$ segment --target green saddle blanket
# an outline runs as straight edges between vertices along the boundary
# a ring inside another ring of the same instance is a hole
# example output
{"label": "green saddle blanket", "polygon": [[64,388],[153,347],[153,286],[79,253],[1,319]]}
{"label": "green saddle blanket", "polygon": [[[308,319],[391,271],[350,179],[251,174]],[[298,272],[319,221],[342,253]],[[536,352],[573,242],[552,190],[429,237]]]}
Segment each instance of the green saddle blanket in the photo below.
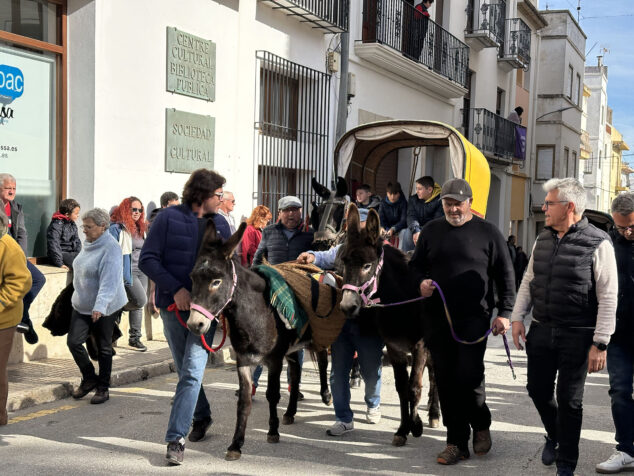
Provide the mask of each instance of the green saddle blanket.
{"label": "green saddle blanket", "polygon": [[269,299],[287,329],[296,329],[299,338],[302,335],[308,322],[308,316],[297,300],[294,293],[283,277],[277,270],[270,266],[264,265],[261,265],[251,268],[269,283]]}

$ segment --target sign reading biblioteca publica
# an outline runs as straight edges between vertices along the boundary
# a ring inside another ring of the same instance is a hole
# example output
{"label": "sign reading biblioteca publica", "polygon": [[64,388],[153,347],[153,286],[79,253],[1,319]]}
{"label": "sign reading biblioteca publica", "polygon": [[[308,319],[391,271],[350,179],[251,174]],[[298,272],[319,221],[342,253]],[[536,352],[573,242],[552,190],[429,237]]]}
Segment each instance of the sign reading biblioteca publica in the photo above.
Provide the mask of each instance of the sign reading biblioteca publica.
{"label": "sign reading biblioteca publica", "polygon": [[214,159],[215,129],[215,117],[190,113],[173,109],[166,109],[166,171],[188,173],[200,168],[213,169]]}
{"label": "sign reading biblioteca publica", "polygon": [[167,27],[167,91],[215,102],[216,50],[216,45],[212,42],[171,27]]}

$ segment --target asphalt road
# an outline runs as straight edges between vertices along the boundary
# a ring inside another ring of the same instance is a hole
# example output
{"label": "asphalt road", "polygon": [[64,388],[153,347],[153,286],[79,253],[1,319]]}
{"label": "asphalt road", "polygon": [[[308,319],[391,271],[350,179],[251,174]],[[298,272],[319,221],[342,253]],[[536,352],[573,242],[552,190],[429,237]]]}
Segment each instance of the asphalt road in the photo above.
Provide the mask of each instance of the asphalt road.
{"label": "asphalt road", "polygon": [[[268,408],[264,395],[264,385],[258,389],[249,422],[242,459],[231,462],[225,461],[224,456],[235,426],[237,375],[234,367],[208,369],[205,376],[205,388],[212,405],[214,422],[206,439],[202,442],[186,444],[185,461],[181,467],[166,466],[164,435],[176,379],[174,374],[111,390],[111,400],[101,406],[89,405],[89,396],[80,401],[68,399],[10,414],[10,424],[0,428],[0,475],[166,474],[294,475],[400,474],[553,475],[556,469],[542,466],[540,459],[544,433],[538,416],[525,390],[525,356],[521,352],[512,352],[518,380],[512,378],[499,337],[491,339],[486,356],[487,398],[494,420],[492,427],[493,449],[488,455],[470,459],[452,467],[437,465],[435,455],[444,448],[445,429],[425,427],[422,438],[409,438],[406,447],[396,448],[389,444],[398,425],[399,408],[391,369],[385,366],[382,391],[382,421],[376,425],[366,424],[362,389],[354,389],[352,394],[356,430],[338,438],[328,437],[324,431],[334,422],[333,409],[322,404],[318,392],[318,374],[310,362],[305,364],[302,389],[307,398],[300,406],[294,425],[280,427],[281,439],[279,444],[267,444]],[[609,405],[607,373],[588,376],[586,387],[583,430],[580,447],[579,475],[595,474],[594,466],[612,453],[614,444],[612,419]],[[284,389],[280,407],[288,403],[288,394]]]}

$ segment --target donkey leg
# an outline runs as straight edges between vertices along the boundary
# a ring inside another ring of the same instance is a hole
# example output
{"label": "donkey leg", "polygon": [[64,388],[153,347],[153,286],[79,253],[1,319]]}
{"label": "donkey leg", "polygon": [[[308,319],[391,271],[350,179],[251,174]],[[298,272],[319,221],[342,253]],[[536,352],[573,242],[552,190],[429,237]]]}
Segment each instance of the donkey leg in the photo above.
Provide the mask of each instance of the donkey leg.
{"label": "donkey leg", "polygon": [[283,416],[282,423],[285,425],[289,425],[294,423],[294,418],[297,411],[297,405],[299,393],[300,366],[298,359],[298,351],[287,355],[287,361],[289,370],[290,384],[290,392],[289,403],[286,411]]}
{"label": "donkey leg", "polygon": [[418,405],[421,398],[422,390],[422,380],[425,363],[425,350],[422,340],[417,343],[412,351],[412,366],[409,383],[410,423],[411,421],[411,432],[414,437],[420,437],[423,432],[423,424],[418,412]]}
{"label": "donkey leg", "polygon": [[280,379],[282,368],[283,357],[281,356],[268,364],[268,382],[266,396],[269,406],[269,430],[267,436],[267,443],[278,443],[280,438],[278,430],[279,430],[279,419],[277,413],[277,408],[280,398]]}
{"label": "donkey leg", "polygon": [[329,389],[328,382],[328,352],[325,348],[324,350],[317,352],[316,355],[318,365],[320,381],[320,393],[322,401],[325,405],[332,405],[332,395]]}
{"label": "donkey leg", "polygon": [[235,430],[232,442],[227,451],[225,459],[230,461],[239,459],[241,455],[241,448],[244,442],[247,420],[250,413],[252,404],[251,395],[251,369],[249,365],[243,365],[239,364],[237,369],[238,373],[240,387],[237,408],[237,418]]}
{"label": "donkey leg", "polygon": [[428,397],[428,410],[429,426],[432,428],[437,428],[440,424],[440,407],[438,391],[436,383],[434,367],[429,349],[425,348],[426,360],[426,366],[428,370],[428,375],[430,386]]}
{"label": "donkey leg", "polygon": [[387,347],[388,355],[393,368],[396,389],[399,397],[401,413],[401,420],[400,425],[393,438],[393,446],[404,446],[407,440],[407,436],[410,431],[410,413],[409,409],[407,359],[404,353],[392,348],[388,345]]}

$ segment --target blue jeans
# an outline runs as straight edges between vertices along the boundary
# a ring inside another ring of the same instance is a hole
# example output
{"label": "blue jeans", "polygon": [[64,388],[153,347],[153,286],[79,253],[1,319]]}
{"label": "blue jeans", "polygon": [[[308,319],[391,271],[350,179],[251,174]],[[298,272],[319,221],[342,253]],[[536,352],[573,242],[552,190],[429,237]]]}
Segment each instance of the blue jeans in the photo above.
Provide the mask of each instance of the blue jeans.
{"label": "blue jeans", "polygon": [[30,306],[40,292],[46,281],[45,276],[41,273],[37,267],[27,260],[27,267],[32,277],[32,285],[30,291],[23,297],[23,310],[22,323],[32,326],[32,323],[29,314]]}
{"label": "blue jeans", "polygon": [[399,234],[399,249],[405,253],[411,251],[415,249],[415,245],[413,241],[413,234],[408,228],[404,228]]}
{"label": "blue jeans", "polygon": [[607,363],[610,385],[611,408],[616,431],[617,450],[622,451],[634,457],[634,401],[632,397],[634,373],[634,352],[630,345],[625,345],[619,342],[611,342],[608,347],[607,354]]}
{"label": "blue jeans", "polygon": [[330,383],[332,391],[336,420],[349,424],[353,419],[353,413],[350,407],[350,376],[355,350],[358,354],[361,374],[365,384],[365,403],[370,408],[377,408],[380,403],[380,397],[382,362],[382,349],[384,344],[379,336],[365,336],[360,334],[358,323],[353,320],[347,320],[342,329],[337,339],[331,346],[331,353],[332,365],[330,377]]}
{"label": "blue jeans", "polygon": [[[257,388],[259,384],[259,380],[261,376],[263,369],[263,365],[257,365],[253,372],[252,378],[252,382],[255,388]],[[300,367],[300,384],[301,382],[301,371],[303,366],[304,356],[304,349],[298,350],[298,359]],[[287,366],[287,382],[290,386],[290,371]]]}
{"label": "blue jeans", "polygon": [[[163,322],[164,332],[178,372],[178,382],[169,419],[167,432],[165,438],[167,442],[175,441],[186,436],[193,420],[198,421],[211,417],[211,410],[202,385],[203,376],[208,358],[208,352],[202,345],[200,337],[193,334],[187,328],[182,326],[174,313],[161,308],[160,313]],[[205,336],[207,343],[212,344],[217,322],[214,321],[209,331]],[[189,316],[189,311],[180,311],[181,317],[185,323]]]}

